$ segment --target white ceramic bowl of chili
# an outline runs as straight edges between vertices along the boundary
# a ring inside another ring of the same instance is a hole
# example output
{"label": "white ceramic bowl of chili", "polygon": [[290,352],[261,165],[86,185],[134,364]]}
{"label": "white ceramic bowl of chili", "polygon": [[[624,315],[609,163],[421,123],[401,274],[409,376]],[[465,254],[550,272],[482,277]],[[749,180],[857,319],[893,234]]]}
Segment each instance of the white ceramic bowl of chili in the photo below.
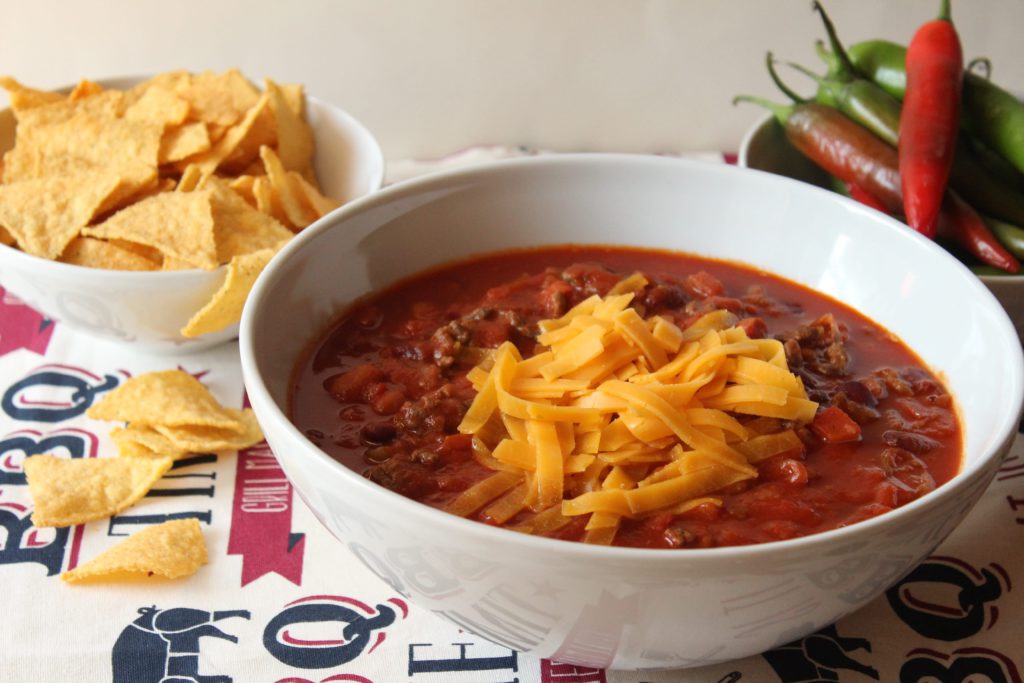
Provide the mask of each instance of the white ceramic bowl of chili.
{"label": "white ceramic bowl of chili", "polygon": [[[813,632],[870,601],[927,555],[954,529],[985,490],[1015,436],[1024,394],[1024,364],[1015,330],[996,300],[969,271],[934,244],[880,214],[830,192],[774,175],[700,162],[622,155],[570,155],[509,161],[408,181],[351,204],[294,240],[260,277],[245,308],[239,338],[247,391],[270,445],[298,492],[328,529],[373,571],[403,595],[478,634],[531,655],[606,668],[669,668],[709,664],[755,654]],[[353,299],[436,264],[472,254],[519,247],[564,243],[615,244],[664,248],[747,263],[814,288],[848,304],[896,334],[944,379],[958,401],[965,446],[963,468],[948,484],[902,508],[855,525],[807,537],[751,546],[667,551],[593,546],[520,534],[468,520],[422,505],[370,482],[317,449],[288,419],[288,398],[296,360]],[[936,311],[957,311],[957,325],[945,324]],[[789,581],[801,590],[774,590]],[[506,617],[493,619],[497,600]]]}

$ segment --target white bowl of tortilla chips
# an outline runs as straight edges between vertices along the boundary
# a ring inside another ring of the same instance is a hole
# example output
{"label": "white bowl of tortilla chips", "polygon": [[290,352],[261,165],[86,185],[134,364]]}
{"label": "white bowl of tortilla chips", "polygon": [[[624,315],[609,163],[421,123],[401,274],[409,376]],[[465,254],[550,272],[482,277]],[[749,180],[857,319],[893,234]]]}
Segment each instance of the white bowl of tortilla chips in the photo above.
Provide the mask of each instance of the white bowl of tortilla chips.
{"label": "white bowl of tortilla chips", "polygon": [[346,111],[305,95],[300,85],[278,85],[268,79],[258,88],[234,69],[221,73],[168,72],[152,78],[129,78],[81,83],[60,93],[32,90],[8,78],[0,78],[11,104],[0,115],[0,286],[51,318],[76,330],[154,350],[196,349],[232,339],[248,289],[264,265],[291,236],[341,204],[380,188],[383,176],[383,155],[372,134]]}

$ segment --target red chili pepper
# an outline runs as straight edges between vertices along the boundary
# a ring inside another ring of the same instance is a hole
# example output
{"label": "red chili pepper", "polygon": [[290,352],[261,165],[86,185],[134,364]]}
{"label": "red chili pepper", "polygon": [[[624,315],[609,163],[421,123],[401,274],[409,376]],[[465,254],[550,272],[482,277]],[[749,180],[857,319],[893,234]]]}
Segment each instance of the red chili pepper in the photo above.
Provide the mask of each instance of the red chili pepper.
{"label": "red chili pepper", "polygon": [[908,48],[906,61],[907,83],[899,130],[899,168],[904,198],[904,210],[909,226],[932,238],[937,230],[938,218],[952,163],[959,123],[959,112],[963,67],[962,49],[957,33],[949,17],[949,0],[943,0],[939,18],[922,25],[915,34]]}
{"label": "red chili pepper", "polygon": [[852,182],[847,184],[847,192],[851,198],[869,207],[887,214],[891,214],[883,204],[860,186]]}
{"label": "red chili pepper", "polygon": [[1020,263],[1002,244],[989,228],[979,214],[954,192],[951,190],[946,192],[945,199],[942,205],[942,231],[959,244],[963,248],[984,263],[1010,273],[1019,273]]}

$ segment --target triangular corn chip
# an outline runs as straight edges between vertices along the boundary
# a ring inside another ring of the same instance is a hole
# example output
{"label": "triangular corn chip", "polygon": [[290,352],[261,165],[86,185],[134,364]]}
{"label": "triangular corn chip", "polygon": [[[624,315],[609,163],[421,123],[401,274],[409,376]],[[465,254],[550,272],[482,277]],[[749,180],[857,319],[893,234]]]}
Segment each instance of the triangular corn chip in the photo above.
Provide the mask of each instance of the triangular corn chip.
{"label": "triangular corn chip", "polygon": [[181,331],[182,336],[193,337],[223,329],[239,321],[245,301],[256,279],[265,266],[284,243],[277,246],[233,257],[227,267],[227,275],[224,282],[208,303],[193,316]]}
{"label": "triangular corn chip", "polygon": [[131,506],[145,495],[153,484],[170,468],[173,462],[172,458],[62,458],[50,455],[34,455],[25,459],[23,466],[34,505],[32,521],[36,527],[64,527],[109,517]]}
{"label": "triangular corn chip", "polygon": [[212,269],[217,266],[216,249],[210,191],[193,192],[167,192],[152,196],[123,209],[101,224],[81,230],[83,235],[109,239],[123,239],[154,247],[166,255],[190,263],[199,268]]}
{"label": "triangular corn chip", "polygon": [[286,170],[299,172],[305,174],[311,168],[314,150],[313,134],[304,117],[293,110],[280,86],[267,77],[264,81],[265,91],[269,97],[270,108],[276,118],[277,132],[277,154]]}
{"label": "triangular corn chip", "polygon": [[158,160],[161,165],[181,160],[208,150],[212,144],[205,123],[195,122],[166,130],[161,140],[159,149]]}
{"label": "triangular corn chip", "polygon": [[288,222],[293,228],[300,229],[308,225],[318,218],[317,214],[305,201],[293,185],[281,161],[272,148],[264,146],[260,148],[260,156],[263,161],[269,181]]}
{"label": "triangular corn chip", "polygon": [[203,426],[180,426],[154,425],[153,430],[166,439],[171,446],[192,453],[206,453],[230,450],[240,450],[251,446],[263,440],[262,431],[251,409],[238,410],[226,409],[237,417],[240,426],[236,428],[222,428]]}
{"label": "triangular corn chip", "polygon": [[136,576],[158,576],[170,579],[176,579],[192,575],[208,561],[207,551],[201,528],[197,518],[168,521],[145,529],[136,533],[87,562],[61,575],[62,579],[70,583],[108,579],[114,580]]}
{"label": "triangular corn chip", "polygon": [[222,262],[229,262],[234,257],[277,246],[284,240],[290,239],[293,233],[273,217],[257,210],[248,204],[242,196],[230,189],[225,181],[215,177],[210,177],[203,180],[203,187],[211,190],[218,260]]}
{"label": "triangular corn chip", "polygon": [[93,419],[111,421],[121,421],[146,425],[162,424],[176,426],[186,425],[237,428],[241,425],[236,416],[221,406],[205,386],[192,376],[181,370],[168,370],[143,374],[128,380],[105,396],[87,410],[87,416]]}
{"label": "triangular corn chip", "polygon": [[97,173],[35,179],[0,185],[0,222],[14,237],[19,247],[27,253],[49,259],[56,259],[88,223],[112,194],[118,191],[121,181],[115,173]]}
{"label": "triangular corn chip", "polygon": [[116,428],[111,431],[111,437],[118,446],[119,455],[123,457],[169,457],[178,459],[187,455],[188,451],[177,446],[151,426],[145,425],[132,424],[122,428]]}
{"label": "triangular corn chip", "polygon": [[80,237],[74,239],[63,252],[60,258],[61,262],[93,268],[140,271],[159,270],[162,262],[151,260],[143,256],[136,251],[123,247],[119,243],[87,237]]}

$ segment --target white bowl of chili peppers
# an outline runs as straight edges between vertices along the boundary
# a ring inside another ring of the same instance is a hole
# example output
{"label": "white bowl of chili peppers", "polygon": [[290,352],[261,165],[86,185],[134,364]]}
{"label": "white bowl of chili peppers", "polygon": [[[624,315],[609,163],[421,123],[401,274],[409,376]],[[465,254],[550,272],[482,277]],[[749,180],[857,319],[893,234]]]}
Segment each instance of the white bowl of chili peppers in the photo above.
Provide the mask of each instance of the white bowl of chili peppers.
{"label": "white bowl of chili peppers", "polygon": [[[821,75],[799,65],[787,64],[813,80],[818,88],[806,98],[793,90],[782,76],[782,67],[768,55],[768,74],[792,103],[783,105],[757,100],[773,110],[750,129],[742,141],[739,157],[741,166],[777,173],[832,189],[905,221],[938,242],[974,270],[999,299],[1024,338],[1024,277],[1019,272],[1024,254],[1024,101],[988,79],[986,60],[974,60],[964,71],[962,52],[952,23],[945,18],[925,23],[908,48],[890,41],[870,40],[844,47],[822,7],[815,3],[824,20],[828,48],[820,43],[818,51],[827,67]],[[908,87],[908,62],[912,85]]]}
{"label": "white bowl of chili peppers", "polygon": [[[348,205],[295,238],[259,277],[246,304],[240,331],[240,352],[247,393],[270,445],[297,491],[332,534],[393,589],[471,632],[529,655],[600,668],[647,669],[708,665],[758,653],[815,631],[868,603],[934,550],[980,498],[1015,437],[1024,393],[1024,361],[1014,328],[999,304],[970,271],[929,239],[849,199],[784,177],[721,165],[649,156],[551,155],[441,173],[398,184]],[[935,311],[957,311],[956,326]]]}

